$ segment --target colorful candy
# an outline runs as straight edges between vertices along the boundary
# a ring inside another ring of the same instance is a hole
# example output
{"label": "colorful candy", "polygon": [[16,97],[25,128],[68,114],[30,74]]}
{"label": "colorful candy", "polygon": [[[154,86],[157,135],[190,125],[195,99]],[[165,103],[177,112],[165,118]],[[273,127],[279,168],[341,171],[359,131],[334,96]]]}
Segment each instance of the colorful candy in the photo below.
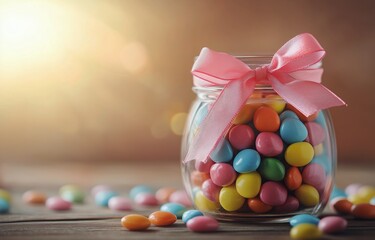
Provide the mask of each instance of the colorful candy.
{"label": "colorful candy", "polygon": [[130,190],[129,195],[131,199],[135,199],[138,194],[141,193],[154,193],[153,187],[152,189],[150,186],[142,185],[137,185],[139,186],[135,186]]}
{"label": "colorful candy", "polygon": [[368,203],[362,203],[364,204],[353,205],[351,211],[352,215],[358,218],[365,219],[375,219],[375,205],[372,205]]}
{"label": "colorful candy", "polygon": [[266,204],[273,206],[278,206],[282,205],[286,202],[287,198],[287,193],[288,195],[286,188],[281,184],[277,182],[269,181],[263,184],[260,191],[260,199]]}
{"label": "colorful candy", "polygon": [[30,190],[28,191],[26,191],[22,196],[22,198],[25,203],[32,204],[45,204],[47,197],[43,192],[36,191]]}
{"label": "colorful candy", "polygon": [[70,184],[69,185],[65,185],[60,188],[59,192],[61,197],[67,201],[74,203],[83,203],[85,196],[84,192],[83,191],[79,186]]}
{"label": "colorful candy", "polygon": [[0,189],[0,199],[2,199],[9,203],[11,202],[11,197],[10,193],[6,190],[4,189]]}
{"label": "colorful candy", "polygon": [[347,222],[344,218],[336,216],[330,216],[322,218],[319,222],[318,227],[323,233],[328,234],[336,233],[344,231],[346,228],[348,223]]}
{"label": "colorful candy", "polygon": [[220,192],[219,199],[220,204],[225,210],[230,211],[235,211],[241,208],[245,201],[245,198],[238,193],[235,186],[233,185],[229,186],[227,186],[222,188]]}
{"label": "colorful candy", "polygon": [[299,206],[300,206],[299,202],[297,198],[291,195],[288,195],[287,199],[283,205],[277,206],[276,206],[273,208],[275,212],[280,213],[286,213],[293,212],[297,210],[298,210]]}
{"label": "colorful candy", "polygon": [[95,196],[95,202],[98,206],[107,207],[108,205],[109,200],[113,197],[118,196],[117,192],[111,191],[100,191],[102,192],[98,192]]}
{"label": "colorful candy", "polygon": [[312,207],[318,204],[319,202],[319,194],[317,190],[312,186],[306,184],[302,184],[295,192],[295,196],[296,196],[300,203],[307,207]]}
{"label": "colorful candy", "polygon": [[254,145],[255,137],[255,135],[253,129],[247,125],[235,125],[229,132],[228,138],[232,147],[238,150],[249,148]]}
{"label": "colorful candy", "polygon": [[206,198],[207,197],[210,200],[214,202],[218,202],[219,200],[219,195],[221,188],[221,187],[215,184],[214,183],[211,179],[207,179],[202,185],[202,192]]}
{"label": "colorful candy", "polygon": [[121,220],[121,225],[125,228],[131,231],[139,231],[148,229],[150,225],[151,224],[149,219],[146,217],[142,215],[136,214],[125,215]]}
{"label": "colorful candy", "polygon": [[312,186],[319,191],[321,191],[324,189],[326,182],[326,177],[325,172],[322,166],[316,163],[313,163],[309,164],[303,169],[302,174],[303,182]]}
{"label": "colorful candy", "polygon": [[315,224],[302,223],[304,224],[300,224],[292,228],[290,232],[290,237],[294,239],[317,239],[321,237],[322,233]]}
{"label": "colorful candy", "polygon": [[217,220],[211,217],[205,216],[198,216],[189,220],[186,225],[189,230],[195,232],[210,232],[215,231],[219,228],[219,224]]}
{"label": "colorful candy", "polygon": [[264,213],[269,212],[272,208],[273,207],[264,203],[258,198],[254,198],[252,199],[248,199],[248,202],[247,202],[250,209],[252,211],[256,213]]}
{"label": "colorful candy", "polygon": [[232,160],[233,155],[233,151],[231,146],[229,142],[225,139],[214,149],[214,151],[210,154],[210,158],[215,162],[228,162],[231,160]]}
{"label": "colorful candy", "polygon": [[319,221],[320,221],[319,218],[316,217],[308,214],[300,214],[292,217],[289,221],[290,225],[294,227],[300,224],[311,224],[318,225]]}
{"label": "colorful candy", "polygon": [[285,173],[285,168],[282,162],[274,158],[266,158],[264,159],[263,159],[258,170],[258,171],[264,179],[270,180],[273,181],[279,181],[283,180]]}
{"label": "colorful candy", "polygon": [[345,198],[338,197],[331,200],[331,204],[334,210],[339,213],[346,214],[351,214],[351,209],[353,205],[353,204]]}
{"label": "colorful candy", "polygon": [[113,210],[120,211],[129,211],[133,209],[132,204],[130,199],[123,197],[116,196],[111,198],[110,199],[108,203],[108,207]]}
{"label": "colorful candy", "polygon": [[107,185],[106,185],[100,184],[102,185],[97,185],[92,188],[91,190],[91,194],[94,198],[95,196],[98,192],[105,191],[112,191],[111,187],[110,187]]}
{"label": "colorful candy", "polygon": [[240,151],[236,156],[233,161],[233,168],[239,173],[246,173],[255,171],[259,166],[261,161],[261,160],[260,156],[258,152],[252,149],[247,149]]}
{"label": "colorful candy", "polygon": [[199,216],[203,216],[203,213],[201,211],[197,210],[187,210],[187,211],[183,213],[182,218],[182,220],[185,224],[186,223],[190,220],[194,218]]}
{"label": "colorful candy", "polygon": [[[158,189],[155,194],[155,196],[159,203],[164,203],[169,202],[169,199],[172,193],[176,191],[176,189],[171,187],[165,187]],[[200,162],[202,162],[201,160]]]}
{"label": "colorful candy", "polygon": [[299,119],[293,118],[285,118],[282,122],[280,128],[280,135],[283,140],[287,143],[289,144],[304,141],[307,137],[308,136],[308,132],[305,126]]}
{"label": "colorful candy", "polygon": [[261,106],[255,111],[253,120],[255,128],[259,131],[264,132],[275,132],[279,129],[280,123],[280,119],[277,112],[272,108],[267,106]]}
{"label": "colorful candy", "polygon": [[10,208],[10,205],[8,201],[2,198],[0,198],[0,214],[8,213]]}
{"label": "colorful candy", "polygon": [[288,169],[286,175],[284,179],[284,182],[287,188],[292,191],[295,190],[301,186],[302,182],[302,176],[298,168],[296,167],[292,167]]}
{"label": "colorful candy", "polygon": [[155,206],[159,205],[159,203],[154,194],[145,192],[143,193],[141,193],[137,194],[134,200],[135,203],[142,206]]}
{"label": "colorful candy", "polygon": [[256,150],[261,154],[265,156],[272,157],[281,154],[283,150],[283,143],[281,139],[276,133],[268,132],[260,132],[256,138],[255,146],[256,144]]}
{"label": "colorful candy", "polygon": [[215,185],[222,186],[227,186],[232,184],[236,179],[237,174],[236,173],[234,169],[231,164],[225,163],[216,163],[211,167],[210,172],[210,176]]}
{"label": "colorful candy", "polygon": [[209,212],[218,210],[220,207],[219,203],[217,202],[212,201],[206,197],[205,196],[202,192],[203,191],[198,190],[196,194],[195,193],[194,201],[196,208],[202,211],[206,211]]}
{"label": "colorful candy", "polygon": [[285,155],[285,159],[288,163],[289,164],[293,166],[300,167],[307,165],[313,158],[314,154],[314,150],[310,143],[304,142],[297,142],[299,143],[294,143],[290,145],[289,146],[286,150]]}
{"label": "colorful candy", "polygon": [[[192,203],[188,195],[185,190],[177,190],[172,193],[169,198],[169,202],[172,202],[181,204],[187,207],[191,207],[192,205]],[[202,187],[203,189],[203,186]]]}
{"label": "colorful candy", "polygon": [[261,177],[259,173],[255,172],[250,172],[252,173],[248,173],[240,174],[237,179],[235,184],[236,188],[236,191],[243,197],[248,198],[252,198],[258,195],[259,192],[261,187]]}
{"label": "colorful candy", "polygon": [[308,136],[306,140],[314,146],[315,146],[322,143],[324,141],[325,137],[325,132],[323,128],[320,124],[313,122],[306,122],[305,125],[308,132]]}
{"label": "colorful candy", "polygon": [[51,197],[46,200],[46,207],[51,210],[58,211],[63,211],[70,210],[71,208],[71,202],[67,201],[60,197]]}
{"label": "colorful candy", "polygon": [[163,211],[169,212],[173,214],[178,218],[181,218],[184,212],[187,210],[186,207],[180,204],[176,203],[166,203],[161,206],[160,210]]}
{"label": "colorful candy", "polygon": [[158,211],[154,212],[149,215],[149,219],[150,223],[156,226],[167,226],[171,225],[176,222],[177,218],[176,215],[166,211]]}

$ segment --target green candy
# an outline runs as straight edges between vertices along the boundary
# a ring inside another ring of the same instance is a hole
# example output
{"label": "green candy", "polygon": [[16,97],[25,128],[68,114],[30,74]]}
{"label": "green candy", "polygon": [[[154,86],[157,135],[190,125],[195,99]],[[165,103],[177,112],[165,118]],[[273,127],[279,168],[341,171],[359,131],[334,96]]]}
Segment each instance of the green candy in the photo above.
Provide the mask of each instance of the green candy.
{"label": "green candy", "polygon": [[274,158],[266,158],[262,160],[260,165],[257,171],[261,174],[262,177],[268,180],[276,181],[280,181],[283,180],[285,173],[285,168],[283,164],[278,160]]}
{"label": "green candy", "polygon": [[59,189],[60,195],[63,199],[72,203],[83,203],[85,198],[85,194],[81,188],[75,185],[66,185],[62,187]]}

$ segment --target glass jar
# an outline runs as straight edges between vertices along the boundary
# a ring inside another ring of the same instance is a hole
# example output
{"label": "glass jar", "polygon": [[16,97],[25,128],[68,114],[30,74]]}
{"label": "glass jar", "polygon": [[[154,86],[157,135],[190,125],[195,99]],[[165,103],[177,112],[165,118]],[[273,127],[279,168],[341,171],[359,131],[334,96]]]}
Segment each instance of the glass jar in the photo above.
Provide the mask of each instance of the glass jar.
{"label": "glass jar", "polygon": [[[336,162],[336,146],[334,130],[328,110],[322,110],[308,117],[303,116],[300,112],[283,99],[268,85],[256,85],[253,93],[233,120],[232,125],[221,141],[211,154],[207,162],[193,160],[186,162],[182,162],[182,172],[184,185],[193,202],[195,208],[220,220],[235,221],[275,221],[280,222],[287,221],[289,217],[298,214],[305,213],[316,215],[322,211],[328,202],[333,184]],[[192,87],[197,96],[192,106],[186,125],[182,143],[181,158],[184,159],[191,144],[196,132],[222,88],[218,87]],[[271,57],[236,57],[254,69],[270,63]]]}

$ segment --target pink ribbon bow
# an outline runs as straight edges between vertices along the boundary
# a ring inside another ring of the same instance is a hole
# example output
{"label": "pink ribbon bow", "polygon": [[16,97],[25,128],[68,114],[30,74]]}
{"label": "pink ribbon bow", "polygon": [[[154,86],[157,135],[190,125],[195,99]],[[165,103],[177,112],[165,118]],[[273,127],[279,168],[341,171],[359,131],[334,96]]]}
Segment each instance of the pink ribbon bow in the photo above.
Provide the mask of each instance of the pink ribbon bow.
{"label": "pink ribbon bow", "polygon": [[329,90],[320,84],[323,71],[324,70],[313,65],[321,61],[325,54],[325,52],[316,39],[310,34],[304,33],[293,38],[281,47],[274,55],[270,64],[259,67],[254,70],[236,58],[228,54],[214,51],[207,48],[203,48],[199,56],[193,65],[192,72],[195,78],[195,83],[204,86],[218,86],[223,88],[206,117],[201,124],[184,160],[186,162],[191,160],[206,161],[209,155],[218,144],[231,125],[232,120],[233,120],[254,90],[256,84],[270,84],[273,88],[280,96],[306,116],[313,114],[317,111],[335,106],[345,105],[345,102]]}

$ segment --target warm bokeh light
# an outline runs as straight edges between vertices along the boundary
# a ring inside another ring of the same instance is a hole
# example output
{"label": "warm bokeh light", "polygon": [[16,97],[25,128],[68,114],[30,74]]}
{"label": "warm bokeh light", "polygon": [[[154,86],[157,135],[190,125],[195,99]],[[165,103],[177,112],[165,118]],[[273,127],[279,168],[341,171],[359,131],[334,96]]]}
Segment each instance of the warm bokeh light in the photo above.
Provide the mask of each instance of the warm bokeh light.
{"label": "warm bokeh light", "polygon": [[180,113],[176,113],[175,116],[174,114],[170,121],[170,126],[173,133],[180,136],[183,134],[185,124],[188,114],[184,112]]}

